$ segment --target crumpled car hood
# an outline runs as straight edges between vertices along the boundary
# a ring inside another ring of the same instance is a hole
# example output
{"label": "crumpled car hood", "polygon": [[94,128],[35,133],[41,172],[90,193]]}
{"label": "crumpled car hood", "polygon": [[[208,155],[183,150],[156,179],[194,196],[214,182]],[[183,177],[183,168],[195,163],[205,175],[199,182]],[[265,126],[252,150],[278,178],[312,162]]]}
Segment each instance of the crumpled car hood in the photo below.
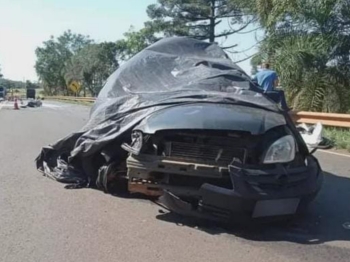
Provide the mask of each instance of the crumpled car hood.
{"label": "crumpled car hood", "polygon": [[134,130],[139,130],[148,134],[153,134],[158,131],[167,130],[186,129],[240,131],[244,131],[249,132],[254,135],[262,134],[271,129],[278,126],[286,125],[285,117],[281,114],[258,108],[246,106],[230,104],[197,103],[195,104],[191,104],[172,107],[158,111],[143,120]]}

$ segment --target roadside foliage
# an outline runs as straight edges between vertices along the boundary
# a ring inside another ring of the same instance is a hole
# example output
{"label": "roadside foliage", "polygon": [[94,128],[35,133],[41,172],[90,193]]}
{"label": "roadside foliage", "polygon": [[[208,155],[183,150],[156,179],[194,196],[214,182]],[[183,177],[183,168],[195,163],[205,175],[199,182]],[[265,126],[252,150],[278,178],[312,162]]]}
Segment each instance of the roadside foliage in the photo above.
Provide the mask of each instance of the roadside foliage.
{"label": "roadside foliage", "polygon": [[256,72],[259,64],[263,61],[269,61],[272,67],[279,74],[282,87],[286,90],[288,101],[295,109],[300,110],[347,113],[350,109],[350,2],[346,0],[322,0],[318,1],[304,0],[257,0],[253,1],[233,0],[158,0],[146,9],[149,19],[139,31],[132,27],[124,34],[124,38],[108,43],[96,43],[88,37],[68,31],[56,38],[52,37],[36,50],[37,60],[35,68],[47,94],[55,95],[59,94],[72,95],[69,85],[72,81],[79,82],[82,87],[79,93],[73,95],[97,96],[109,74],[121,64],[151,44],[164,37],[173,36],[186,36],[211,42],[217,42],[229,53],[237,54],[237,44],[225,45],[225,40],[230,39],[234,42],[243,34],[256,31],[263,32],[263,36],[257,39],[256,54],[251,58],[252,72]]}

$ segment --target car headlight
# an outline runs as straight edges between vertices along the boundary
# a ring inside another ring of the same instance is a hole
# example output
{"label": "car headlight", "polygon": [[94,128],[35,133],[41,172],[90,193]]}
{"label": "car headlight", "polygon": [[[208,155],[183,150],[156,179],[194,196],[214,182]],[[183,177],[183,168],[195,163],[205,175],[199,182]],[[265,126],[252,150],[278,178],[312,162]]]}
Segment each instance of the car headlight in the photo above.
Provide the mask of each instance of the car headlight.
{"label": "car headlight", "polygon": [[295,157],[295,141],[292,135],[287,135],[274,142],[265,153],[263,163],[265,164],[280,163],[284,163],[293,161]]}

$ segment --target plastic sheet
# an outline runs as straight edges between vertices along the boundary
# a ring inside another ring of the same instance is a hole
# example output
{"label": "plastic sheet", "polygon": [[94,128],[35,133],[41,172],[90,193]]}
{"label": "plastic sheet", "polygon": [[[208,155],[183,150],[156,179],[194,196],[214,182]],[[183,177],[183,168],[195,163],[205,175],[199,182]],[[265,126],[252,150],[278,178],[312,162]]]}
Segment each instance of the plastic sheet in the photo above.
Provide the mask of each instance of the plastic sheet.
{"label": "plastic sheet", "polygon": [[323,126],[322,123],[318,123],[315,125],[311,127],[310,127],[303,123],[303,124],[298,125],[298,127],[297,127],[304,141],[310,150],[311,149],[318,147],[319,145],[322,141],[323,130]]}

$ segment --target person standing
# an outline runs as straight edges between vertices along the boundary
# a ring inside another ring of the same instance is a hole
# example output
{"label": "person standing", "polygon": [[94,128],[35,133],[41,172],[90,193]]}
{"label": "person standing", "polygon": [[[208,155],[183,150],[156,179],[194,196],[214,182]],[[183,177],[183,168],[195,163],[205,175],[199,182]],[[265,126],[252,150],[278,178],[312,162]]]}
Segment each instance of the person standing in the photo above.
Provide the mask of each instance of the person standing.
{"label": "person standing", "polygon": [[257,82],[260,87],[263,88],[264,92],[265,93],[269,96],[276,98],[281,104],[282,109],[286,111],[289,111],[290,109],[287,104],[284,92],[283,90],[278,90],[276,89],[279,84],[279,79],[277,73],[273,70],[270,69],[270,64],[266,62],[262,64],[262,70],[256,74],[253,80]]}

